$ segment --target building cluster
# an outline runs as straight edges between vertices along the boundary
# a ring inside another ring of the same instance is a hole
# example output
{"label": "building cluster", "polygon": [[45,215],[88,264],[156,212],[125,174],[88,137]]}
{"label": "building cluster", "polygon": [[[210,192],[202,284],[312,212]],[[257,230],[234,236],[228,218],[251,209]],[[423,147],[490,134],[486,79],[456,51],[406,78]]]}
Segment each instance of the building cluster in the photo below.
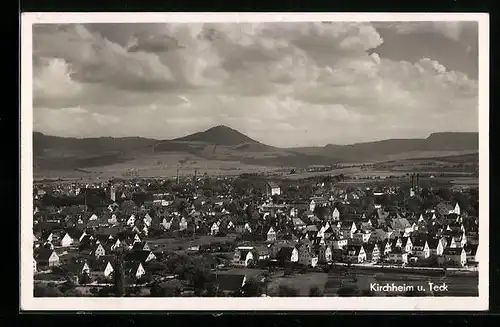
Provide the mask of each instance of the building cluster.
{"label": "building cluster", "polygon": [[[359,264],[379,264],[460,267],[477,264],[478,232],[478,219],[463,211],[458,203],[440,203],[447,211],[430,209],[423,212],[410,212],[389,206],[376,204],[371,212],[364,212],[355,207],[354,202],[362,200],[364,192],[358,189],[311,196],[298,201],[272,201],[278,196],[286,199],[286,195],[277,182],[268,182],[259,199],[247,200],[239,210],[232,209],[231,204],[238,201],[229,189],[210,198],[205,197],[196,187],[176,190],[152,190],[148,182],[133,182],[119,184],[73,185],[65,187],[35,187],[34,232],[34,273],[56,269],[63,270],[77,280],[87,275],[104,282],[111,279],[118,257],[122,262],[126,275],[133,280],[139,280],[148,274],[147,268],[149,263],[162,260],[161,248],[150,248],[148,241],[155,238],[181,238],[195,235],[214,236],[237,235],[239,242],[235,247],[231,262],[232,266],[249,267],[261,264],[272,264],[283,267],[294,264],[312,267],[333,262],[345,262]],[[105,205],[91,208],[85,204],[58,206],[44,205],[42,200],[45,195],[78,195],[84,189],[103,189],[106,196]],[[133,194],[147,191],[151,197],[139,203]],[[395,193],[392,187],[371,192],[375,196]]]}

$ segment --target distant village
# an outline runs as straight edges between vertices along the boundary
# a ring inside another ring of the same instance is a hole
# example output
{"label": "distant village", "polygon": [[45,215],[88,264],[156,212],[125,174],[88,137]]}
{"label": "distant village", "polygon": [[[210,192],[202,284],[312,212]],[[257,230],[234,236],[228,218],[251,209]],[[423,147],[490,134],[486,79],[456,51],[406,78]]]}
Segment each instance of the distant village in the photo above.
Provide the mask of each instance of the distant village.
{"label": "distant village", "polygon": [[[251,270],[284,271],[327,271],[332,266],[359,267],[368,266],[398,269],[454,269],[473,270],[478,264],[477,252],[479,240],[478,227],[477,190],[434,190],[420,187],[418,175],[410,174],[398,185],[339,185],[339,179],[321,179],[287,182],[247,176],[228,178],[212,178],[204,176],[181,180],[138,179],[116,180],[90,184],[76,182],[60,183],[35,183],[33,191],[34,204],[33,219],[33,271],[36,285],[69,283],[75,286],[86,286],[84,296],[103,296],[99,289],[115,287],[117,269],[127,285],[148,286],[152,294],[161,283],[179,281],[175,297],[191,292],[210,292],[205,284],[217,285],[217,290],[227,295],[240,291],[248,281]],[[201,280],[193,270],[206,268],[214,277]]]}

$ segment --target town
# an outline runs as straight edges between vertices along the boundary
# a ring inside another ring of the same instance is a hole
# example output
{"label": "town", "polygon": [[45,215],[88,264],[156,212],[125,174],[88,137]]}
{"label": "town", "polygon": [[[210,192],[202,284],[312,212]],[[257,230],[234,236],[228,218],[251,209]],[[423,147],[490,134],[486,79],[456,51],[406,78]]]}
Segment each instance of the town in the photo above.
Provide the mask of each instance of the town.
{"label": "town", "polygon": [[[63,182],[43,181],[34,183],[33,240],[34,295],[43,297],[110,296],[151,296],[155,297],[224,296],[391,296],[403,294],[376,293],[367,286],[373,280],[395,282],[403,280],[406,284],[446,280],[451,287],[448,295],[465,296],[478,295],[478,188],[454,189],[435,178],[412,173],[397,178],[348,183],[349,177],[342,175],[318,176],[293,180],[250,174],[228,177],[198,176],[157,179],[133,178],[92,182],[72,181]],[[433,296],[433,294],[414,294],[408,291],[405,296]]]}

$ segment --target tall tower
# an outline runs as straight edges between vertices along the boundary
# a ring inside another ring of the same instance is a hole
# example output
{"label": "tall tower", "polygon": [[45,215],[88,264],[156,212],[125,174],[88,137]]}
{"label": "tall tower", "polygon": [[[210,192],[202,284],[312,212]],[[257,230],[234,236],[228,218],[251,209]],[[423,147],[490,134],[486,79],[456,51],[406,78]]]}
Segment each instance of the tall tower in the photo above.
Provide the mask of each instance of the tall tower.
{"label": "tall tower", "polygon": [[114,185],[110,185],[110,199],[112,202],[116,202],[116,189]]}
{"label": "tall tower", "polygon": [[410,190],[410,197],[414,197],[415,195],[415,175],[413,172],[410,176],[411,187]]}

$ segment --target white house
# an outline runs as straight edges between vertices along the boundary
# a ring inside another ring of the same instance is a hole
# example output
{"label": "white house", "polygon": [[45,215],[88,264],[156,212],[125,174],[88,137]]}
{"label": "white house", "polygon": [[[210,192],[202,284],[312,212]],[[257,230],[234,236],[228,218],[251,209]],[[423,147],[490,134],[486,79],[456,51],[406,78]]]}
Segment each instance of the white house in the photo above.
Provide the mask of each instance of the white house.
{"label": "white house", "polygon": [[460,207],[458,203],[459,202],[457,202],[454,208],[455,209],[450,210],[449,213],[452,214],[460,215]]}
{"label": "white house", "polygon": [[185,217],[182,217],[179,223],[179,230],[182,231],[186,230],[187,229],[187,225],[188,225],[187,221]]}
{"label": "white house", "polygon": [[347,258],[350,262],[359,263],[366,261],[366,253],[364,249],[363,245],[352,245],[347,248]]}
{"label": "white house", "polygon": [[332,235],[328,240],[327,238],[326,244],[327,244],[333,247],[333,249],[344,249],[348,244],[348,239],[343,237],[337,237],[336,235]]}
{"label": "white house", "polygon": [[213,235],[217,235],[219,232],[219,224],[218,226],[217,222],[214,222],[211,227],[210,230],[210,234]]}
{"label": "white house", "polygon": [[413,250],[416,256],[420,259],[426,259],[430,257],[430,248],[428,243],[427,240],[423,239],[417,239],[413,244]]}
{"label": "white house", "polygon": [[110,262],[108,261],[103,272],[103,275],[107,278],[109,278],[111,274],[112,274],[114,270]]}
{"label": "white house", "polygon": [[266,185],[266,193],[268,197],[270,197],[276,195],[281,195],[281,191],[280,186],[273,182],[268,182]]}
{"label": "white house", "polygon": [[462,248],[456,247],[454,248],[448,248],[444,249],[443,254],[443,256],[440,262],[446,264],[456,266],[465,266],[467,262],[467,258],[466,251]]}
{"label": "white house", "polygon": [[335,207],[332,213],[332,221],[339,221],[340,219],[340,214],[339,210]]}
{"label": "white house", "polygon": [[353,241],[360,244],[367,243],[370,238],[371,234],[371,232],[367,230],[363,231],[364,230],[358,230],[353,233]]}
{"label": "white house", "polygon": [[271,242],[276,240],[277,238],[276,232],[273,227],[270,227],[269,231],[267,233],[267,241]]}
{"label": "white house", "polygon": [[317,265],[318,261],[318,256],[310,252],[307,246],[301,246],[298,250],[298,263],[302,265],[314,267]]}
{"label": "white house", "polygon": [[387,261],[394,263],[400,263],[404,264],[408,263],[408,253],[404,252],[399,248],[397,248],[395,249],[387,255]]}
{"label": "white house", "polygon": [[254,249],[254,247],[238,247],[235,251],[233,259],[233,264],[234,266],[238,266],[247,267],[254,259],[252,252]]}
{"label": "white house", "polygon": [[341,233],[344,238],[351,239],[353,238],[353,235],[357,228],[356,229],[356,224],[352,221],[343,221],[341,224],[340,229]]}
{"label": "white house", "polygon": [[439,239],[433,238],[428,240],[427,241],[430,252],[430,256],[434,256],[433,257],[437,256],[441,256],[444,250],[443,241],[442,243]]}
{"label": "white house", "polygon": [[136,219],[134,214],[133,214],[128,218],[127,223],[127,225],[131,227],[135,225],[135,221]]}
{"label": "white house", "polygon": [[69,247],[74,244],[74,242],[75,240],[71,237],[69,233],[65,233],[65,234],[61,240],[61,247]]}

